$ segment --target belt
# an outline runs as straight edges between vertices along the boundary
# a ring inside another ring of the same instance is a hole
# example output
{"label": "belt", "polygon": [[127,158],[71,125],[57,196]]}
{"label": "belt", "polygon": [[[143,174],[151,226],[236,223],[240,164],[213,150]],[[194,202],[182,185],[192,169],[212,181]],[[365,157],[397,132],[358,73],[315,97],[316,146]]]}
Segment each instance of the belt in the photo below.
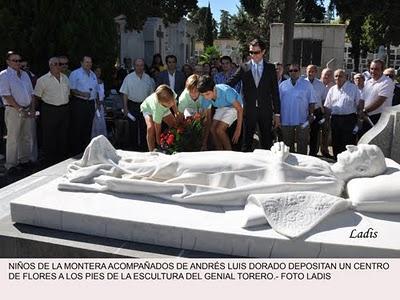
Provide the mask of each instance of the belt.
{"label": "belt", "polygon": [[332,116],[337,117],[346,117],[355,116],[356,114],[357,113],[353,113],[349,114],[332,114]]}
{"label": "belt", "polygon": [[96,99],[92,99],[82,98],[77,96],[73,96],[72,99],[83,101],[93,101]]}
{"label": "belt", "polygon": [[[21,106],[21,108],[25,109],[30,107],[30,105],[26,106]],[[11,107],[14,108],[14,106],[6,104],[3,106],[7,107]]]}

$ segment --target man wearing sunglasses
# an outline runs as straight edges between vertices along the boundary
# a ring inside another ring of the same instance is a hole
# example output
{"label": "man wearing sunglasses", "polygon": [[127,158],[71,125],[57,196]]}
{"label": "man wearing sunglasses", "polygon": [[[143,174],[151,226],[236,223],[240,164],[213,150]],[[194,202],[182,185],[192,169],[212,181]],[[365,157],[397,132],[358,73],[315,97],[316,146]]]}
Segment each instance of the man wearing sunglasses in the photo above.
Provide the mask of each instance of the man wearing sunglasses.
{"label": "man wearing sunglasses", "polygon": [[34,100],[32,83],[27,73],[21,69],[21,56],[13,51],[9,51],[6,56],[6,60],[8,68],[0,72],[0,94],[3,99],[5,106],[5,121],[7,129],[6,156],[6,162],[5,166],[9,175],[17,171],[16,167],[19,165],[23,167],[28,166],[31,155],[33,140],[32,136],[34,123]]}
{"label": "man wearing sunglasses", "polygon": [[249,52],[251,56],[251,60],[242,65],[226,83],[232,87],[242,80],[242,90],[244,98],[244,145],[243,150],[248,152],[253,150],[253,136],[258,125],[260,132],[260,141],[263,149],[270,149],[273,141],[272,128],[273,118],[275,127],[280,127],[280,102],[276,72],[273,64],[265,62],[263,58],[265,53],[265,43],[258,39],[254,39],[249,45]]}
{"label": "man wearing sunglasses", "polygon": [[[314,89],[310,82],[301,77],[300,76],[300,68],[298,64],[291,64],[288,69],[290,78],[282,82],[279,87],[281,103],[282,123],[282,130],[283,140],[286,145],[290,147],[290,152],[295,152],[301,154],[307,155],[307,148],[309,141],[310,124],[314,121],[314,107],[316,100]],[[297,142],[296,149],[295,148],[295,141]]]}
{"label": "man wearing sunglasses", "polygon": [[395,84],[393,97],[392,102],[392,106],[399,105],[400,103],[400,85],[396,80],[396,75],[395,77],[396,72],[394,68],[388,68],[384,70],[383,74],[387,77],[391,79],[394,83]]}

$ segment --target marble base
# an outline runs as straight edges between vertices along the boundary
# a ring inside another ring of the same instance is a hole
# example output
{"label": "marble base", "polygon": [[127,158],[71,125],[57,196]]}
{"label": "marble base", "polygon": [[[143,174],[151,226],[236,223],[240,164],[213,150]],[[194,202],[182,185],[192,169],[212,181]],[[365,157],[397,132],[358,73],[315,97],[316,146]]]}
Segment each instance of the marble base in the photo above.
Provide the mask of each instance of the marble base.
{"label": "marble base", "polygon": [[[103,237],[184,249],[218,253],[226,255],[257,257],[400,257],[400,214],[363,214],[352,211],[348,211],[329,217],[310,232],[301,238],[290,240],[280,235],[267,226],[249,229],[241,228],[244,216],[241,208],[231,208],[182,205],[162,202],[158,199],[120,194],[81,193],[57,191],[57,185],[59,178],[25,194],[10,202],[11,216],[13,222]],[[354,236],[360,232],[365,232],[370,228],[378,233],[376,238],[350,238],[352,231]]]}

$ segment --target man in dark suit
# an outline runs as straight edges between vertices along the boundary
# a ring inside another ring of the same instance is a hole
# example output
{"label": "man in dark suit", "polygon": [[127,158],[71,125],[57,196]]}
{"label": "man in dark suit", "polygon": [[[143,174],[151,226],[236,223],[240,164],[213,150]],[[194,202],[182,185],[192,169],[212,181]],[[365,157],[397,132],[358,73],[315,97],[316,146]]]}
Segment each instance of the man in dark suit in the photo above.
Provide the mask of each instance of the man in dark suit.
{"label": "man in dark suit", "polygon": [[176,56],[172,55],[166,55],[167,70],[161,71],[156,80],[156,85],[158,86],[162,84],[167,84],[170,88],[174,90],[178,97],[181,94],[185,87],[185,76],[182,71],[177,70],[177,60]]}
{"label": "man in dark suit", "polygon": [[241,79],[242,83],[242,90],[244,98],[244,151],[253,151],[253,136],[256,130],[258,124],[260,132],[260,141],[263,149],[270,149],[273,143],[272,128],[273,120],[275,128],[280,126],[280,102],[276,71],[274,65],[266,62],[262,59],[265,53],[265,45],[260,39],[254,39],[249,45],[249,52],[251,56],[251,60],[241,66],[232,77],[228,80],[227,84],[234,87]]}

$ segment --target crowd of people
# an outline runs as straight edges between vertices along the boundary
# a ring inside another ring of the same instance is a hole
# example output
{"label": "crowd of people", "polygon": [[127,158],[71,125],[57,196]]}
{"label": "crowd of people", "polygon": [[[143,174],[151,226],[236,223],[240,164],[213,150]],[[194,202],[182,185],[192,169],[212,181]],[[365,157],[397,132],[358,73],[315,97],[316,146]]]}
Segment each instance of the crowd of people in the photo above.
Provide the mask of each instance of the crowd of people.
{"label": "crowd of people", "polygon": [[[167,55],[164,63],[160,54],[155,54],[151,66],[147,66],[143,58],[124,59],[124,64],[115,74],[116,86],[123,100],[122,110],[124,119],[128,121],[129,141],[127,149],[137,151],[152,151],[158,148],[162,131],[164,127],[176,127],[186,116],[201,113],[203,122],[202,150],[227,150],[252,151],[255,146],[254,136],[257,132],[260,148],[269,149],[275,140],[281,140],[294,152],[316,156],[320,153],[324,156],[334,158],[350,144],[356,144],[359,137],[377,123],[384,108],[398,103],[399,87],[395,85],[395,73],[393,68],[385,69],[384,61],[373,60],[367,73],[355,74],[351,79],[343,69],[322,69],[318,80],[318,66],[308,65],[302,77],[300,65],[294,63],[284,66],[280,62],[270,63],[265,61],[265,44],[258,38],[249,43],[249,59],[238,67],[228,55],[204,64],[185,64],[178,70],[176,55]],[[104,101],[106,92],[101,76],[101,68],[93,66],[91,56],[82,57],[80,68],[71,72],[68,67],[68,57],[62,56],[49,58],[49,72],[38,78],[29,70],[29,65],[18,53],[11,51],[6,54],[7,68],[0,73],[0,95],[2,99],[5,127],[1,126],[2,136],[6,135],[5,167],[8,173],[15,173],[20,168],[27,168],[40,157],[46,167],[82,152],[93,137],[101,134],[107,136]],[[329,151],[328,145],[332,145],[333,157]]]}

